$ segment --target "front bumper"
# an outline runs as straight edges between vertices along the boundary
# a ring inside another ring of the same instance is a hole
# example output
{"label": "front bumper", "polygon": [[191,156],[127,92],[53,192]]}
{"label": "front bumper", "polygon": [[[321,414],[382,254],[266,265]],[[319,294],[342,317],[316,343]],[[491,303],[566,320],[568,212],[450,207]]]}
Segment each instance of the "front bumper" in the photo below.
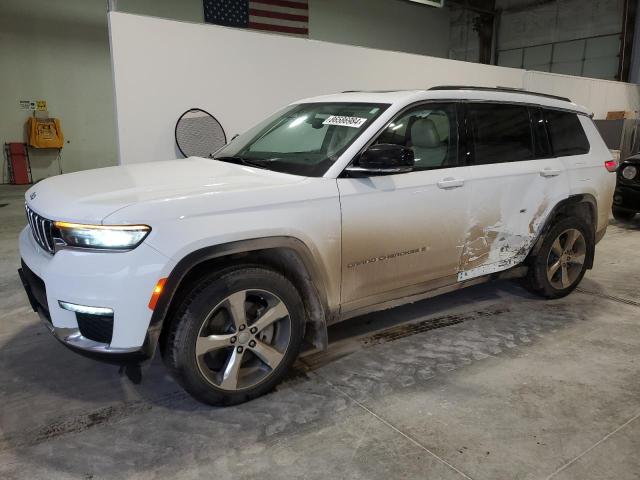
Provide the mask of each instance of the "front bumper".
{"label": "front bumper", "polygon": [[[69,348],[86,356],[116,363],[139,362],[149,357],[155,349],[147,334],[152,312],[147,305],[152,292],[158,280],[166,276],[172,267],[170,260],[152,248],[144,244],[129,252],[91,252],[76,250],[62,250],[53,255],[46,252],[35,242],[29,229],[25,228],[20,235],[20,254],[22,258],[22,268],[18,271],[31,305],[54,336]],[[94,337],[87,333],[87,322],[105,320],[98,318],[94,319],[62,308],[59,301],[82,305],[111,308],[114,314],[109,319],[108,334]]]}
{"label": "front bumper", "polygon": [[615,209],[633,212],[640,212],[640,186],[625,185],[618,182],[614,193],[613,206]]}

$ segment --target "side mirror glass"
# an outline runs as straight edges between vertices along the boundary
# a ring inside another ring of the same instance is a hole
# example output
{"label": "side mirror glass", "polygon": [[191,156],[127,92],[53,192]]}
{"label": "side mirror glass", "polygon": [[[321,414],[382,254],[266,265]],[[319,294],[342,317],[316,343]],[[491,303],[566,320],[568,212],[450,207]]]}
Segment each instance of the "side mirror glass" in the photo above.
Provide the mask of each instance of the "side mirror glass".
{"label": "side mirror glass", "polygon": [[403,146],[394,144],[377,144],[371,146],[361,155],[359,159],[345,170],[349,172],[361,174],[383,174],[406,173],[412,171],[414,166],[414,155],[412,150]]}

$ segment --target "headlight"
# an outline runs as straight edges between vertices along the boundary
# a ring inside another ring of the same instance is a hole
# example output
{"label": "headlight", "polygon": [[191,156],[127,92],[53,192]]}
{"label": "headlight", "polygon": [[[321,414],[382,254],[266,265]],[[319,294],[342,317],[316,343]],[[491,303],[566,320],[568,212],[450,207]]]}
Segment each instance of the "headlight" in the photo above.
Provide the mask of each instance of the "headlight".
{"label": "headlight", "polygon": [[626,166],[622,171],[622,175],[625,179],[630,180],[632,180],[636,176],[638,171],[636,167],[634,166]]}
{"label": "headlight", "polygon": [[67,246],[92,249],[128,250],[136,247],[141,243],[151,230],[150,226],[142,225],[90,225],[65,222],[54,222],[57,231],[54,235],[65,243]]}

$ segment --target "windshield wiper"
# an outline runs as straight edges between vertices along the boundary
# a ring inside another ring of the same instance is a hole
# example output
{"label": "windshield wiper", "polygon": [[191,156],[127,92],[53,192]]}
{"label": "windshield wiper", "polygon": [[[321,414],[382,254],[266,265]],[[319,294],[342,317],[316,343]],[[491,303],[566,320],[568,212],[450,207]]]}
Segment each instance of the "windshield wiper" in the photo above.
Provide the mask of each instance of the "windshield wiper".
{"label": "windshield wiper", "polygon": [[264,169],[268,169],[267,166],[261,163],[248,160],[242,157],[236,156],[223,156],[213,158],[220,161],[243,165]]}

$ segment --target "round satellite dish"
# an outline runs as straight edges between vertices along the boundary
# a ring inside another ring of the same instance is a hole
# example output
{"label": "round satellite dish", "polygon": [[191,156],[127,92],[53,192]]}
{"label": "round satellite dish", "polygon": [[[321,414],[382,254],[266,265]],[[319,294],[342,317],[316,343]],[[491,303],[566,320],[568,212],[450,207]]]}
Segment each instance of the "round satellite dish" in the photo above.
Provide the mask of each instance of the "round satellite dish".
{"label": "round satellite dish", "polygon": [[203,157],[209,157],[220,148],[226,144],[226,136],[224,130],[221,125],[215,117],[209,113],[199,108],[192,108],[183,113],[179,118],[176,124],[175,131],[175,138],[178,149],[184,157],[196,156]]}

